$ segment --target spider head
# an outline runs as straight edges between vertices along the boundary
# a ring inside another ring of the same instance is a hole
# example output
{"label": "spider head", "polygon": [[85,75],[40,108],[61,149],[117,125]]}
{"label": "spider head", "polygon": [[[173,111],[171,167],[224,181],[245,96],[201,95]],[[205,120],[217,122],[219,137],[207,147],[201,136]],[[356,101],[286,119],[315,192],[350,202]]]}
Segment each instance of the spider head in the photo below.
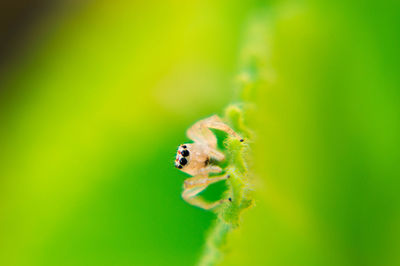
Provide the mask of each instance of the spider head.
{"label": "spider head", "polygon": [[189,148],[190,150],[190,144],[183,144],[178,147],[178,149],[175,162],[175,167],[181,169],[183,169],[189,162],[190,153]]}

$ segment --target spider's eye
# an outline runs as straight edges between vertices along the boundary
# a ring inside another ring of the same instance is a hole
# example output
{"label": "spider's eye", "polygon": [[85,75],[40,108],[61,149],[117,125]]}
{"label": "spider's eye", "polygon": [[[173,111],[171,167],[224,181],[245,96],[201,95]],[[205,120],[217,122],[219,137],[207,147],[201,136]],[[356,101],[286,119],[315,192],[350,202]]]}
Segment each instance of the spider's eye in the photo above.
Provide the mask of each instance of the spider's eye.
{"label": "spider's eye", "polygon": [[187,159],[185,158],[181,158],[179,162],[180,162],[181,165],[186,165],[187,163]]}
{"label": "spider's eye", "polygon": [[178,165],[177,168],[182,169],[183,168],[182,165]]}
{"label": "spider's eye", "polygon": [[184,150],[181,152],[182,156],[186,157],[189,156],[189,151],[188,150]]}
{"label": "spider's eye", "polygon": [[188,147],[186,145],[182,145],[182,148],[185,149]]}

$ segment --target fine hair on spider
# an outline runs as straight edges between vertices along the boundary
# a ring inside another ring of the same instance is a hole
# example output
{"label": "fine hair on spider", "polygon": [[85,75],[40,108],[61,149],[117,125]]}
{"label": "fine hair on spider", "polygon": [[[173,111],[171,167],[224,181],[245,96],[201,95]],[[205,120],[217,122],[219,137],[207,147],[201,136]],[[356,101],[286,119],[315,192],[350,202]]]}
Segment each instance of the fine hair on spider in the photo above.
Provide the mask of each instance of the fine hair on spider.
{"label": "fine hair on spider", "polygon": [[232,201],[231,198],[221,200],[211,203],[207,202],[197,195],[211,184],[228,179],[230,175],[220,175],[209,177],[210,173],[218,174],[223,171],[219,166],[209,163],[212,161],[224,161],[225,155],[217,149],[217,139],[215,135],[210,129],[215,129],[223,131],[242,142],[244,141],[242,137],[238,135],[235,131],[222,121],[216,114],[210,117],[197,122],[187,130],[187,136],[194,142],[180,145],[177,152],[175,163],[175,167],[192,176],[184,181],[182,196],[184,200],[193,205],[205,209],[211,209],[219,205],[224,202]]}

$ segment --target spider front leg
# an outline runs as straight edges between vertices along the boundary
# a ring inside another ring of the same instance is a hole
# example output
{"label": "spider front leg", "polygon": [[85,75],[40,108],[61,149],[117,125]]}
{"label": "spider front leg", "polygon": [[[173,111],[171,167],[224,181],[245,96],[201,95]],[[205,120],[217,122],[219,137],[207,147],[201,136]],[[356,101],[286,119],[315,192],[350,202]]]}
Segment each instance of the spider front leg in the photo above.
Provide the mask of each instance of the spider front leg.
{"label": "spider front leg", "polygon": [[182,194],[182,198],[189,203],[195,206],[208,210],[214,208],[219,205],[223,203],[232,200],[230,199],[225,199],[210,203],[206,201],[200,197],[196,197],[198,194],[208,187],[208,185],[224,180],[228,179],[229,175],[221,176],[210,178],[206,176],[198,176],[186,179],[184,183],[184,190]]}
{"label": "spider front leg", "polygon": [[207,144],[211,148],[216,149],[217,145],[217,139],[214,133],[209,129],[215,129],[223,131],[232,136],[238,139],[242,142],[243,140],[241,136],[237,134],[234,130],[224,123],[220,117],[216,115],[210,117],[199,121],[192,126],[187,132],[187,136],[191,139],[196,142]]}

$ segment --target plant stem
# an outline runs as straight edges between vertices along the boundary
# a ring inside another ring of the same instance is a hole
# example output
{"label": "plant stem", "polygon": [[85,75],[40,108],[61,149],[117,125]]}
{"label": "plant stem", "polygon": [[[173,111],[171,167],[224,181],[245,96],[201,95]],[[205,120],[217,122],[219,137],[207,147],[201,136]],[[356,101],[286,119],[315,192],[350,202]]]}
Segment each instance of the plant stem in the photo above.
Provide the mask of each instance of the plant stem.
{"label": "plant stem", "polygon": [[224,119],[231,125],[233,129],[243,136],[245,140],[243,143],[234,138],[228,137],[224,144],[225,144],[229,164],[226,168],[226,171],[231,177],[227,183],[229,187],[224,196],[232,199],[232,203],[226,203],[219,207],[216,211],[218,217],[209,231],[203,253],[199,261],[198,265],[203,266],[215,265],[223,259],[223,251],[228,234],[239,225],[242,211],[252,206],[254,201],[251,195],[250,178],[249,166],[251,162],[250,149],[254,134],[248,128],[247,121],[254,108],[253,102],[256,97],[257,88],[265,81],[265,77],[268,73],[266,66],[268,48],[266,45],[266,26],[264,16],[254,16],[249,22],[246,33],[241,55],[241,62],[242,68],[238,76],[239,85],[237,91],[237,102],[226,107]]}

